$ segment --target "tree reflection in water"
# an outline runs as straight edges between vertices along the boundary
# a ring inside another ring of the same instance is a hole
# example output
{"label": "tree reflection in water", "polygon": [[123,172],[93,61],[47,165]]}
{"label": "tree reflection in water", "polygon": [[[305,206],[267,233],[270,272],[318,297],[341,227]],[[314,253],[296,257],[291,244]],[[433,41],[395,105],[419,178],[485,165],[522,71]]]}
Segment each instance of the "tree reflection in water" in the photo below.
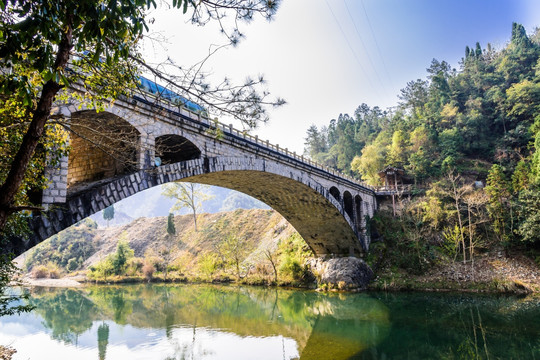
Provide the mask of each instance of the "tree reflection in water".
{"label": "tree reflection in water", "polygon": [[161,359],[246,358],[356,359],[400,359],[405,355],[418,359],[441,359],[470,358],[481,359],[540,358],[540,321],[540,299],[495,296],[411,293],[407,294],[327,294],[271,288],[195,285],[158,285],[100,286],[79,289],[56,289],[35,291],[31,300],[52,338],[73,345],[89,336],[93,337],[93,345],[100,360],[110,356],[112,348],[122,343],[135,352],[146,349],[156,351]]}
{"label": "tree reflection in water", "polygon": [[[234,334],[244,338],[264,338],[280,336],[280,352],[285,350],[285,339],[293,339],[296,343],[297,350],[303,359],[320,359],[322,350],[331,359],[345,359],[380,341],[388,331],[389,325],[387,309],[378,301],[366,295],[326,295],[310,292],[268,288],[194,285],[133,285],[129,286],[93,286],[81,289],[58,289],[42,290],[33,294],[32,303],[45,320],[44,325],[52,330],[53,338],[73,343],[77,336],[92,329],[95,322],[102,322],[97,328],[97,338],[99,359],[105,359],[107,346],[109,342],[109,326],[128,325],[138,328],[150,328],[163,331],[172,349],[171,359],[195,359],[198,354],[208,354],[213,350],[204,350],[205,344],[202,338],[198,339],[197,329]],[[192,338],[188,340],[175,337],[175,331],[192,328]]]}

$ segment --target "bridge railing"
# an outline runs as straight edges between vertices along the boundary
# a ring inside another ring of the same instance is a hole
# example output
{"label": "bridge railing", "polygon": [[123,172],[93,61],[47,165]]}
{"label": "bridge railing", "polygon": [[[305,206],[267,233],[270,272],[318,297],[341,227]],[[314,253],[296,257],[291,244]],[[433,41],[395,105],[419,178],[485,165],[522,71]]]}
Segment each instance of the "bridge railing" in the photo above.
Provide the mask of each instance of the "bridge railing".
{"label": "bridge railing", "polygon": [[166,102],[170,106],[169,110],[176,112],[180,112],[180,114],[192,119],[196,119],[200,122],[207,125],[211,129],[213,128],[218,129],[225,134],[229,134],[240,137],[257,145],[293,159],[344,179],[375,191],[373,187],[351,176],[342,173],[326,166],[318,163],[307,157],[300,155],[293,151],[289,151],[289,149],[280,147],[279,144],[273,144],[268,140],[262,140],[256,135],[250,135],[247,131],[235,129],[231,123],[227,125],[215,119],[211,119],[204,113],[194,111],[178,104],[156,96],[150,93],[145,93],[144,97],[160,102],[154,105],[163,106]]}
{"label": "bridge railing", "polygon": [[280,147],[279,144],[273,144],[268,140],[263,140],[256,135],[251,135],[246,131],[242,131],[234,128],[232,124],[226,125],[218,121],[208,119],[207,117],[203,119],[207,121],[211,124],[215,126],[225,133],[237,136],[273,151],[314,167],[338,177],[346,179],[351,182],[355,183],[370,189],[375,190],[372,186],[368,185],[361,181],[351,176],[342,173],[336,170],[318,163],[306,156],[297,154],[295,151],[289,151],[289,149]]}
{"label": "bridge railing", "polygon": [[408,194],[412,192],[413,188],[416,189],[422,188],[418,186],[414,186],[413,184],[406,184],[404,185],[399,185],[377,186],[373,187],[373,190],[377,193],[385,193],[404,194]]}

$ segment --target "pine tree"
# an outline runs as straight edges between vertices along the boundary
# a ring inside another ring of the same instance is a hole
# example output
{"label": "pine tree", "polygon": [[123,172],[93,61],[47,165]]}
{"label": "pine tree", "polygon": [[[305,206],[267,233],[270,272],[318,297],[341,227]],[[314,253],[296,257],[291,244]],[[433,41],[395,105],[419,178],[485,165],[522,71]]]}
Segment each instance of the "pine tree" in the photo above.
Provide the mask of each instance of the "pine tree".
{"label": "pine tree", "polygon": [[107,227],[109,227],[109,221],[113,219],[115,215],[115,210],[113,205],[112,205],[108,207],[103,211],[103,217],[107,222]]}
{"label": "pine tree", "polygon": [[176,234],[176,231],[174,223],[174,217],[173,213],[169,213],[168,217],[167,228],[167,234],[171,236]]}
{"label": "pine tree", "polygon": [[501,166],[495,163],[491,168],[488,174],[487,183],[485,190],[489,197],[488,207],[487,207],[489,215],[493,221],[493,227],[500,240],[506,243],[509,240],[508,227],[509,220],[512,220],[509,211],[509,203],[511,196],[509,189],[510,187]]}
{"label": "pine tree", "polygon": [[477,42],[476,45],[475,55],[477,58],[481,58],[482,54],[482,50],[481,46],[479,42]]}

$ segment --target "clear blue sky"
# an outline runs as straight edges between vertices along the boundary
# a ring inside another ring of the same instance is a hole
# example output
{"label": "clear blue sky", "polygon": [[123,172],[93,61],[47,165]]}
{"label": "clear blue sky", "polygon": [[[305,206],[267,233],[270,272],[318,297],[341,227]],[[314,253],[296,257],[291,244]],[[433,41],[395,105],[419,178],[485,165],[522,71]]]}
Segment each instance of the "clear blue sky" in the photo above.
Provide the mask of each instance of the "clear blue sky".
{"label": "clear blue sky", "polygon": [[[352,113],[361,103],[384,108],[396,105],[398,92],[408,81],[426,77],[426,69],[433,58],[445,60],[458,69],[466,45],[473,46],[478,40],[484,48],[488,42],[497,48],[503,47],[510,37],[512,21],[522,23],[530,34],[540,23],[540,1],[536,0],[321,0],[284,0],[272,23],[259,19],[241,28],[247,36],[237,47],[222,51],[208,62],[207,67],[219,80],[224,74],[240,81],[248,75],[264,74],[268,81],[268,88],[272,93],[285,98],[289,104],[272,112],[270,123],[256,131],[259,136],[301,153],[306,130],[311,124],[324,125],[341,113]],[[213,25],[198,28],[186,23],[186,17],[178,11],[159,10],[151,14],[156,20],[153,28],[169,40],[164,46],[144,47],[148,58],[157,61],[169,56],[184,65],[202,58],[208,51],[209,45],[225,42]]]}

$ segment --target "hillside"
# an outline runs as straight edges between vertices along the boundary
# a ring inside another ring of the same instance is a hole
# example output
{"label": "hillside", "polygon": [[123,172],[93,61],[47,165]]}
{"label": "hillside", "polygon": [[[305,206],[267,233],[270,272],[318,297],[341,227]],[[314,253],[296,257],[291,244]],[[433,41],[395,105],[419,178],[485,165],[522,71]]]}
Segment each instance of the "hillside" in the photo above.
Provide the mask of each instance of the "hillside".
{"label": "hillside", "polygon": [[97,251],[83,263],[82,269],[86,269],[115,251],[120,238],[124,237],[128,239],[128,244],[134,250],[135,257],[144,257],[149,250],[158,253],[163,245],[173,243],[177,247],[173,255],[174,259],[182,257],[186,260],[186,266],[193,266],[199,256],[214,251],[221,241],[228,236],[234,236],[247,240],[246,247],[249,253],[254,254],[264,249],[275,250],[279,240],[291,235],[295,231],[279,214],[272,210],[247,210],[239,209],[231,212],[223,212],[211,214],[205,213],[198,216],[198,231],[195,233],[192,215],[182,215],[174,217],[176,233],[172,240],[167,238],[167,217],[139,218],[127,225],[111,228],[95,230],[93,240]]}
{"label": "hillside", "polygon": [[[399,106],[385,110],[362,103],[352,115],[341,114],[323,127],[309,127],[306,137],[305,155],[328,166],[350,174],[373,186],[383,186],[400,182],[412,186],[412,196],[396,196],[397,212],[385,211],[383,206],[369,223],[373,236],[370,259],[381,276],[390,279],[398,277],[411,279],[444,265],[466,264],[474,275],[480,258],[486,255],[502,264],[524,257],[534,270],[533,275],[539,276],[540,257],[540,28],[528,35],[522,25],[513,23],[508,44],[498,49],[490,45],[477,43],[472,47],[464,46],[464,55],[457,70],[444,60],[433,59],[427,70],[426,78],[409,81],[401,91]],[[383,169],[393,174],[404,173],[400,179],[384,176]]]}
{"label": "hillside", "polygon": [[[174,269],[181,268],[184,273],[198,267],[198,262],[207,255],[217,255],[227,239],[239,239],[241,243],[241,261],[248,259],[250,263],[260,263],[266,249],[275,254],[279,243],[298,236],[295,231],[283,217],[274,211],[257,209],[249,210],[238,209],[234,211],[210,214],[206,213],[198,215],[197,227],[199,231],[195,231],[192,215],[180,215],[173,218],[176,234],[170,236],[167,232],[167,217],[139,218],[126,225],[99,228],[93,220],[87,219],[76,225],[63,231],[40,244],[22,257],[27,272],[36,276],[36,270],[45,268],[50,272],[57,272],[52,277],[86,272],[116,252],[120,242],[125,241],[133,252],[134,258],[139,259],[141,264],[145,261],[152,262],[157,269],[169,266]],[[168,264],[161,264],[165,259]]]}

